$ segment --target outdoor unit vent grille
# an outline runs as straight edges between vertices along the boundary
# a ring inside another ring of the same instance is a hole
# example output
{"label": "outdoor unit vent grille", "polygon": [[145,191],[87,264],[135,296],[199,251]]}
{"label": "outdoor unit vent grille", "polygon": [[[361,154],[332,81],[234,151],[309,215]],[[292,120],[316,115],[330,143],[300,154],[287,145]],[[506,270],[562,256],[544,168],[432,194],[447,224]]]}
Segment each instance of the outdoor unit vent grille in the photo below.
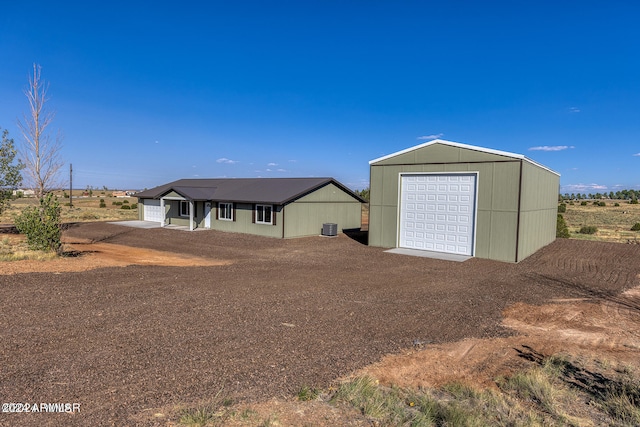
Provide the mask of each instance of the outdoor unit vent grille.
{"label": "outdoor unit vent grille", "polygon": [[325,236],[337,236],[337,224],[331,223],[324,223],[322,229],[322,235]]}

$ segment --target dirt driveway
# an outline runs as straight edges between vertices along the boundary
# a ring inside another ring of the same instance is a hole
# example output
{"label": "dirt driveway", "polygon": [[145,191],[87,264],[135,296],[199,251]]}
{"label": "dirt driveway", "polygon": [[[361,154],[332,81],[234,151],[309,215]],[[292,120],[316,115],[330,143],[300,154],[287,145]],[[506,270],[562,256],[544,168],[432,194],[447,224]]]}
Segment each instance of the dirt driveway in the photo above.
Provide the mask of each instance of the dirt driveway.
{"label": "dirt driveway", "polygon": [[[420,343],[448,343],[471,337],[504,337],[514,332],[501,326],[503,309],[545,303],[553,299],[590,298],[613,301],[622,291],[640,285],[640,246],[560,240],[517,265],[477,259],[459,263],[389,254],[342,236],[335,238],[312,237],[287,241],[211,231],[193,232],[159,229],[135,229],[102,223],[74,225],[65,232],[64,240],[94,252],[66,260],[48,272],[29,261],[0,273],[0,395],[2,402],[80,402],[82,411],[71,414],[0,414],[0,425],[130,425],[154,423],[143,415],[174,404],[197,405],[220,392],[236,400],[252,401],[295,394],[303,385],[325,386],[334,379]],[[180,262],[141,262],[145,258],[143,249],[175,253]],[[138,256],[116,255],[126,247],[137,248]]]}

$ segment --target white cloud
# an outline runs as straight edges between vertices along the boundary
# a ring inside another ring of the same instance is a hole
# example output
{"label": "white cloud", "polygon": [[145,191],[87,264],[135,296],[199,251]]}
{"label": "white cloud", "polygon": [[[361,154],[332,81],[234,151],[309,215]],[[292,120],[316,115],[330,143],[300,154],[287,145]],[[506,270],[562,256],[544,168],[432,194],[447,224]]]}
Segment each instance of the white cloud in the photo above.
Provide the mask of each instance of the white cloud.
{"label": "white cloud", "polygon": [[607,186],[594,183],[590,184],[573,184],[563,185],[561,192],[585,192],[593,190],[607,190],[608,188]]}
{"label": "white cloud", "polygon": [[272,172],[272,169],[267,168],[265,171],[268,172]]}
{"label": "white cloud", "polygon": [[277,169],[278,172],[288,172],[284,169],[280,168],[281,169]]}
{"label": "white cloud", "polygon": [[240,162],[238,161],[232,160],[227,158],[220,158],[216,160],[217,163],[230,164],[235,164]]}
{"label": "white cloud", "polygon": [[443,136],[444,135],[443,133],[439,133],[439,134],[426,135],[417,137],[416,139],[419,140],[432,140],[437,139]]}
{"label": "white cloud", "polygon": [[635,153],[637,154],[633,154],[633,156],[640,157],[640,153]]}
{"label": "white cloud", "polygon": [[279,164],[272,162],[271,162],[266,165],[268,166],[276,166]]}
{"label": "white cloud", "polygon": [[570,113],[579,113],[581,110],[579,108],[575,107],[570,107],[569,110]]}
{"label": "white cloud", "polygon": [[568,146],[564,145],[566,146],[540,146],[530,147],[529,150],[532,151],[560,151],[568,149],[572,149],[576,147],[572,146]]}
{"label": "white cloud", "polygon": [[294,159],[290,160],[289,161],[289,162],[294,163],[295,163],[298,161]]}

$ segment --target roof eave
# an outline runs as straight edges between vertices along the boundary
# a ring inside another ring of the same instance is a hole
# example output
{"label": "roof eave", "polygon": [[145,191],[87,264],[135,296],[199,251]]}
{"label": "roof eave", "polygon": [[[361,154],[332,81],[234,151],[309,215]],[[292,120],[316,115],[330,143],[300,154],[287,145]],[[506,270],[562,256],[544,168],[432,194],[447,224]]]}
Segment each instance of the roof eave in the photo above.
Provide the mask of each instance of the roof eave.
{"label": "roof eave", "polygon": [[423,148],[436,144],[446,145],[491,154],[522,160],[526,161],[534,165],[544,169],[559,176],[559,173],[521,154],[486,148],[450,141],[439,139],[431,141],[396,152],[373,160],[369,161],[369,165],[372,165],[381,161],[385,160]]}

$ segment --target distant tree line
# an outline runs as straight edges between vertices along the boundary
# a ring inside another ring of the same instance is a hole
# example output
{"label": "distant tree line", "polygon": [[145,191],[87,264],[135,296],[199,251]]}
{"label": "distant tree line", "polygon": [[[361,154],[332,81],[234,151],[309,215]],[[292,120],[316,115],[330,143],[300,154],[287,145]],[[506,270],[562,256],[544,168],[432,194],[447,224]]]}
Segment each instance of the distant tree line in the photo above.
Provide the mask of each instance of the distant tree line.
{"label": "distant tree line", "polygon": [[566,200],[597,200],[601,199],[622,200],[636,200],[640,199],[640,190],[635,190],[631,189],[627,190],[623,190],[617,191],[615,192],[611,191],[608,193],[605,192],[603,193],[598,192],[594,194],[592,193],[587,194],[583,193],[570,193],[559,194],[559,201]]}
{"label": "distant tree line", "polygon": [[369,187],[366,188],[362,190],[355,190],[354,193],[360,197],[368,202],[369,202],[370,196],[370,191]]}

